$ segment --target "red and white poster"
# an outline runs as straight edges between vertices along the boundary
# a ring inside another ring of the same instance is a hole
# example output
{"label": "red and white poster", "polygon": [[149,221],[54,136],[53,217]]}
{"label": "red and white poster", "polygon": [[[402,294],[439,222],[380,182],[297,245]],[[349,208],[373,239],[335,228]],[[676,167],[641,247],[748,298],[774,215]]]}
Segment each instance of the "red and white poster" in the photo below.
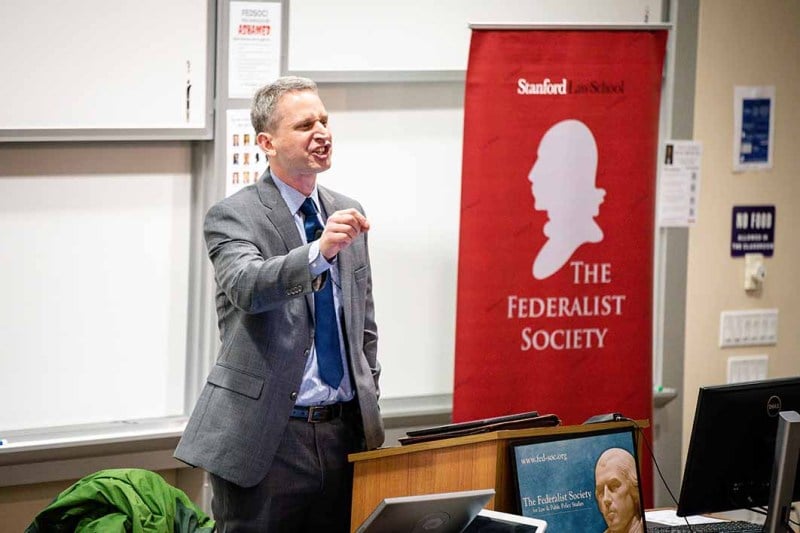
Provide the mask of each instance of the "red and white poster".
{"label": "red and white poster", "polygon": [[632,419],[652,419],[652,285],[659,104],[667,29],[556,29],[510,30],[473,30],[467,75],[459,253],[455,375],[453,420],[462,421],[532,410],[559,415],[564,424],[579,424],[594,414],[618,412]]}

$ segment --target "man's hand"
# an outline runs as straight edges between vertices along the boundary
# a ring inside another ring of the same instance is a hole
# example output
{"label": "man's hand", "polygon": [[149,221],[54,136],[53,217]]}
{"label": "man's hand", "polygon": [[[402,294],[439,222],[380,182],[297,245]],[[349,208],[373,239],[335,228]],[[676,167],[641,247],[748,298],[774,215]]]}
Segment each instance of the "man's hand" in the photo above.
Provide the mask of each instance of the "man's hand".
{"label": "man's hand", "polygon": [[359,212],[353,208],[334,212],[327,220],[325,227],[319,241],[319,245],[320,253],[329,261],[333,259],[340,251],[348,247],[359,234],[368,231],[370,227],[368,220]]}

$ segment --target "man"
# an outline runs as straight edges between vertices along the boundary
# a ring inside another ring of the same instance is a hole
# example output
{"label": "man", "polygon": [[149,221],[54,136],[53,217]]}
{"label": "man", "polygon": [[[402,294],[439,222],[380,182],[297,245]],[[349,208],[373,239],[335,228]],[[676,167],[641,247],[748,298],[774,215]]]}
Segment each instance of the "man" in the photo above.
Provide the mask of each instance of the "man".
{"label": "man", "polygon": [[595,469],[595,493],[599,509],[603,516],[608,527],[605,533],[644,533],[640,504],[637,472],[634,457],[628,451],[621,448],[611,448],[603,452],[597,461]]}
{"label": "man", "polygon": [[214,494],[212,509],[220,532],[274,532],[349,531],[352,466],[347,462],[347,453],[381,446],[384,436],[378,405],[380,367],[376,359],[377,341],[366,234],[370,226],[358,202],[316,184],[317,174],[331,168],[332,142],[327,113],[312,80],[286,76],[256,92],[250,112],[257,143],[268,158],[269,168],[259,181],[214,205],[206,215],[204,230],[209,256],[215,269],[217,313],[222,344],[216,364],[212,369],[175,454],[178,459],[209,471]]}

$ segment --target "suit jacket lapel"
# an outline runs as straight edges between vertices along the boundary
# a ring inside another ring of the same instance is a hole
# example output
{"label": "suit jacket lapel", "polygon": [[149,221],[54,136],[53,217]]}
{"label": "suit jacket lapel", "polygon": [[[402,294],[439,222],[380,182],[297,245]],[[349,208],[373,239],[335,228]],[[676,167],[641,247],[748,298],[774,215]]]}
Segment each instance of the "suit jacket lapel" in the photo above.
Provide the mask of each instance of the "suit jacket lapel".
{"label": "suit jacket lapel", "polygon": [[257,186],[260,199],[266,210],[266,216],[273,223],[286,246],[287,250],[291,250],[304,244],[299,234],[294,218],[294,214],[290,212],[271,176],[268,169],[264,177],[259,181]]}
{"label": "suit jacket lapel", "polygon": [[[268,168],[263,177],[257,184],[257,189],[262,203],[265,207],[266,215],[276,228],[288,251],[303,246],[303,241],[298,231],[293,214],[289,210],[272,178]],[[313,294],[307,294],[305,297],[312,322],[314,314]]]}

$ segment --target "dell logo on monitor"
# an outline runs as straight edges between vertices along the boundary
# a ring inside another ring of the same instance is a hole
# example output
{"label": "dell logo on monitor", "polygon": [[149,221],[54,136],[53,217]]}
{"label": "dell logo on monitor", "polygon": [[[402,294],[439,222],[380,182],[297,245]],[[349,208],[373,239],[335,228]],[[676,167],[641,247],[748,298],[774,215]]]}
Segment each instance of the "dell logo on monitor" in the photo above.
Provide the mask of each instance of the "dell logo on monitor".
{"label": "dell logo on monitor", "polygon": [[768,416],[773,417],[777,416],[781,410],[782,403],[780,397],[776,396],[771,396],[767,403],[767,410]]}

